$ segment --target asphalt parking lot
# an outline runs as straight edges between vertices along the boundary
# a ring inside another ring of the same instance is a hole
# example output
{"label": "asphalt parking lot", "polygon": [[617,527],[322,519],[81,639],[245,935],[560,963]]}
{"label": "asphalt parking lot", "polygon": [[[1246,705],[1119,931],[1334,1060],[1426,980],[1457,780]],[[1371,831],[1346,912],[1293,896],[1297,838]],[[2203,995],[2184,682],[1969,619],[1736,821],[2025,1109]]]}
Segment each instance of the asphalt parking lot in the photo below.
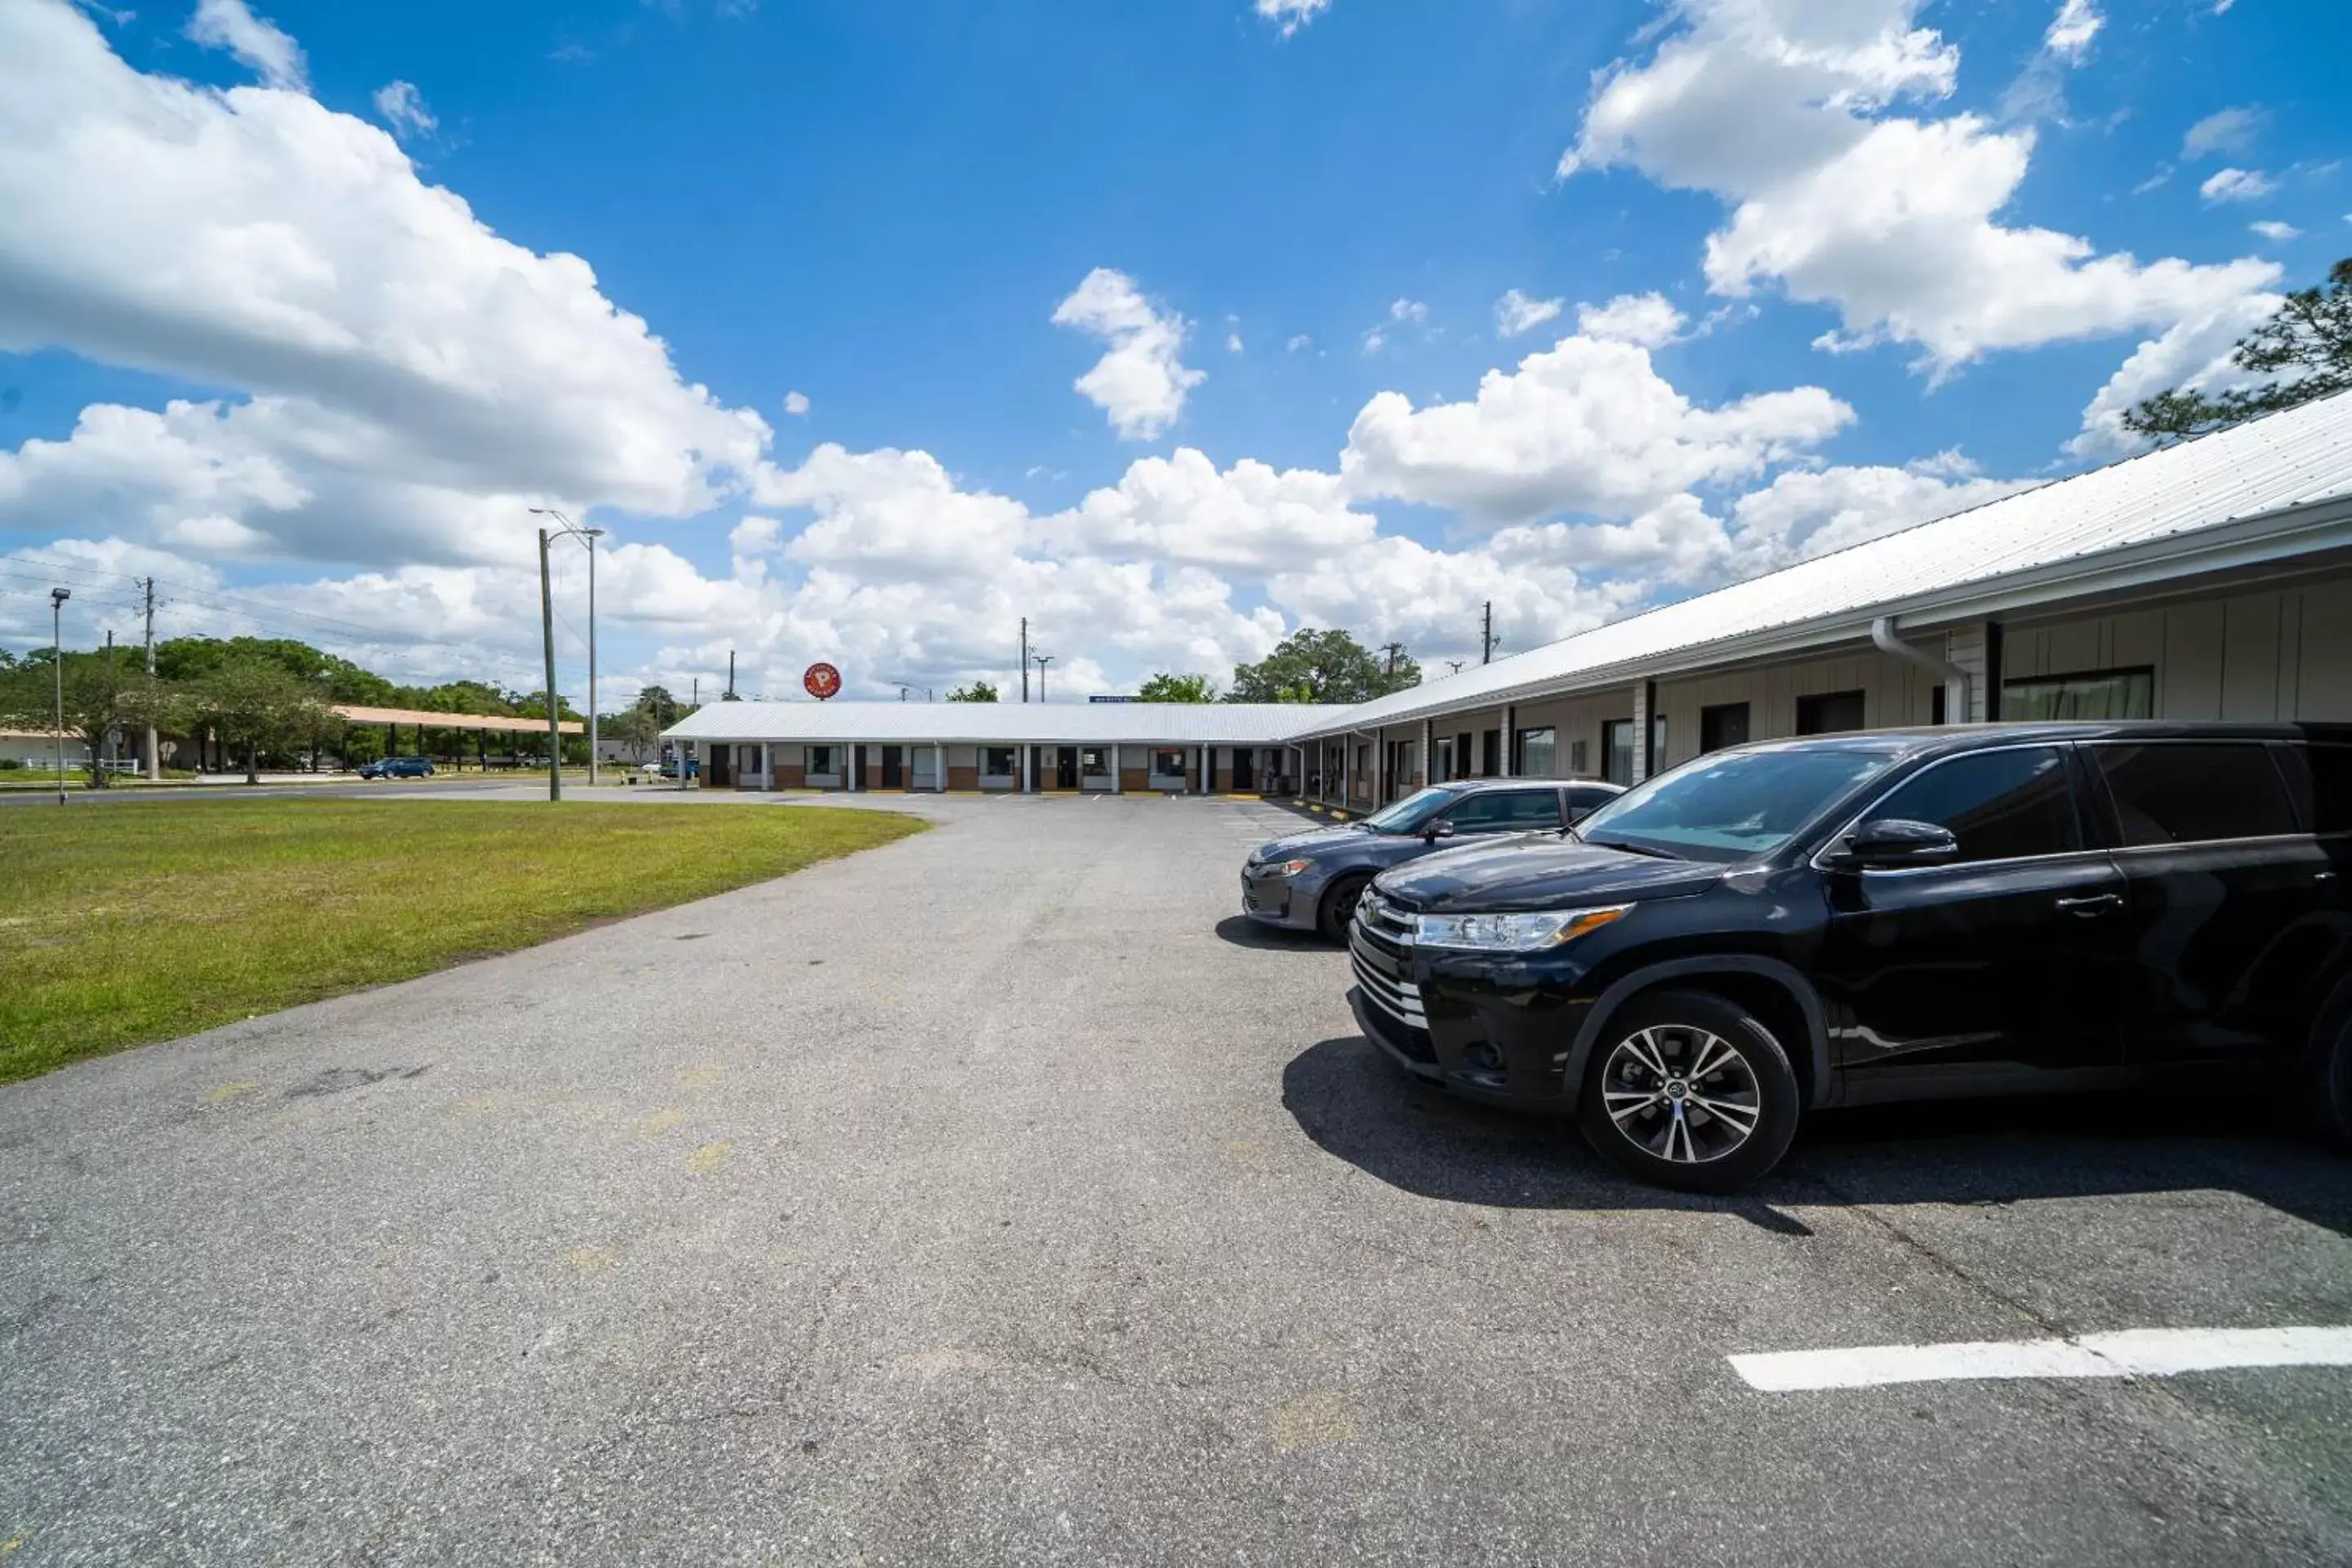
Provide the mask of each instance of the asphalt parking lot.
{"label": "asphalt parking lot", "polygon": [[1234,915],[1239,856],[1297,817],[1255,802],[916,798],[940,830],[802,875],[400,985],[307,1007],[0,1089],[0,1561],[257,1562],[2292,1563],[2352,1562],[2352,1366],[2288,1365],[2138,1377],[2032,1377],[1773,1391],[1753,1385],[1730,1357],[1820,1349],[2352,1324],[2352,1161],[2272,1132],[2264,1115],[2144,1100],[1853,1112],[1823,1121],[1752,1197],[1697,1200],[1626,1185],[1559,1127],[1444,1101],[1392,1072],[1353,1031],[1338,951],[1249,929]]}

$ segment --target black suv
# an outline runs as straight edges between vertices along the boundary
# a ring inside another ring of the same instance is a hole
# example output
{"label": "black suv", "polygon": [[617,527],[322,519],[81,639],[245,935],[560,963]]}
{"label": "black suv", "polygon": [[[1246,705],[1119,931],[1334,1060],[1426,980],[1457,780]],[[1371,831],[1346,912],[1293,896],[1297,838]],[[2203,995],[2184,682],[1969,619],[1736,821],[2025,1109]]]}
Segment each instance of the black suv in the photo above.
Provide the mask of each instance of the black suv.
{"label": "black suv", "polygon": [[2352,1128],[2352,727],[2076,722],[1850,734],[1751,745],[1714,752],[1637,785],[1564,833],[1444,851],[1381,875],[1358,907],[1350,932],[1355,1015],[1367,1035],[1411,1073],[1471,1096],[1575,1115],[1593,1147],[1639,1176],[1685,1190],[1727,1191],[1776,1164],[1805,1109],[1895,1100],[2200,1080],[2239,1089],[2284,1082],[2339,1137]]}

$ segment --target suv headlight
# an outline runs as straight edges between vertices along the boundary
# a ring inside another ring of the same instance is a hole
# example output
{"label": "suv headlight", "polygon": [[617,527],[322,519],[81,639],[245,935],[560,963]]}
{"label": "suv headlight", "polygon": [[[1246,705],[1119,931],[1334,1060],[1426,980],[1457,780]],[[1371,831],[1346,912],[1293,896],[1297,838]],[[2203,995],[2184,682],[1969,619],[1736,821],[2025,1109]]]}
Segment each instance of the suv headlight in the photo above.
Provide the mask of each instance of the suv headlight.
{"label": "suv headlight", "polygon": [[1524,952],[1558,947],[1624,917],[1633,906],[1616,906],[1523,913],[1483,913],[1419,916],[1415,940],[1420,946],[1482,951]]}

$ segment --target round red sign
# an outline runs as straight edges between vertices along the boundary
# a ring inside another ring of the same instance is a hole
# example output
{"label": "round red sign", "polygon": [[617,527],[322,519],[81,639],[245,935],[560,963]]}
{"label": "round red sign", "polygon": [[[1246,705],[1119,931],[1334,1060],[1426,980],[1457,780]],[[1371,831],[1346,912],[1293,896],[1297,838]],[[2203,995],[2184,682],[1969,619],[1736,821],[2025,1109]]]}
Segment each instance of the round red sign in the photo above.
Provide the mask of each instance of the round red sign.
{"label": "round red sign", "polygon": [[827,700],[837,694],[841,688],[842,679],[839,670],[830,663],[819,662],[811,665],[804,673],[803,685],[810,693],[820,700]]}

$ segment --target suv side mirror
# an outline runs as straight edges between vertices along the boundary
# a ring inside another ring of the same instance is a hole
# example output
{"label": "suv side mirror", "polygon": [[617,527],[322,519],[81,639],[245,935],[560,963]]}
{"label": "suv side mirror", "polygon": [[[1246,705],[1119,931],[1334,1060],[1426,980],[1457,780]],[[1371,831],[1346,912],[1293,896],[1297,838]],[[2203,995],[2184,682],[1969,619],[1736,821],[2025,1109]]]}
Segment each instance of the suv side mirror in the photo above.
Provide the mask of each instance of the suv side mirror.
{"label": "suv side mirror", "polygon": [[1890,868],[1942,863],[1958,857],[1958,841],[1949,830],[1940,826],[1909,819],[1889,818],[1867,822],[1846,837],[1836,858],[1839,864],[1853,868]]}
{"label": "suv side mirror", "polygon": [[1454,837],[1456,831],[1454,825],[1450,819],[1441,817],[1423,830],[1423,836],[1427,842],[1433,842]]}

